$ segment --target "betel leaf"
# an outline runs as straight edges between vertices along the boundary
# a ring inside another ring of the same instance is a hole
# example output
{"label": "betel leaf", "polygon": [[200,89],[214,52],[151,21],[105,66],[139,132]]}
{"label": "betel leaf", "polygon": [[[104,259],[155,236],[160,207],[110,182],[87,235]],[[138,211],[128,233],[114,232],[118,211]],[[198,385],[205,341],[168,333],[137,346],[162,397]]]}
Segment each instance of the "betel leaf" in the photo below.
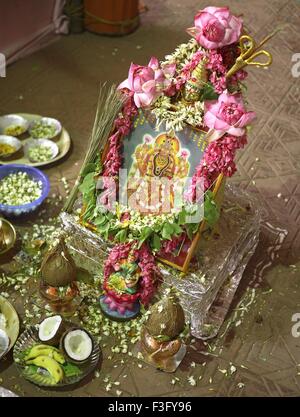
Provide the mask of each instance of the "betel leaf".
{"label": "betel leaf", "polygon": [[61,366],[63,369],[65,377],[67,377],[67,378],[80,375],[83,372],[77,366],[68,362],[64,363],[66,364],[61,365]]}
{"label": "betel leaf", "polygon": [[88,174],[92,172],[95,172],[96,170],[96,163],[88,163],[84,168],[81,174],[83,176],[81,177],[85,177]]}
{"label": "betel leaf", "polygon": [[96,183],[94,179],[94,172],[90,172],[85,176],[83,181],[81,185],[79,186],[79,190],[82,194],[83,195],[83,199],[86,200],[92,195],[95,193],[96,185]]}
{"label": "betel leaf", "polygon": [[93,221],[93,224],[98,227],[98,226],[100,227],[104,225],[105,225],[108,220],[106,216],[103,214],[98,215]]}
{"label": "betel leaf", "polygon": [[176,223],[172,223],[173,233],[174,234],[178,236],[179,235],[183,232],[183,229]]}
{"label": "betel leaf", "polygon": [[194,235],[197,231],[199,227],[199,223],[188,223],[185,225],[185,229],[187,233],[189,239],[192,240]]}
{"label": "betel leaf", "polygon": [[178,225],[184,225],[186,222],[186,213],[183,207],[182,211],[179,212],[178,217]]}
{"label": "betel leaf", "polygon": [[172,239],[172,234],[173,236],[174,232],[173,224],[169,223],[164,223],[161,234],[163,239],[170,240]]}
{"label": "betel leaf", "polygon": [[89,221],[92,216],[93,212],[94,212],[95,200],[94,196],[93,196],[88,200],[87,201],[87,205],[84,212],[83,219],[85,221]]}
{"label": "betel leaf", "polygon": [[151,246],[153,250],[158,251],[160,250],[161,246],[161,241],[159,235],[156,233],[155,232],[152,236],[151,241]]}
{"label": "betel leaf", "polygon": [[139,241],[139,243],[138,247],[140,248],[145,241],[149,238],[153,231],[151,230],[153,229],[147,226],[142,229]]}
{"label": "betel leaf", "polygon": [[121,230],[115,235],[115,240],[121,242],[119,243],[124,243],[126,241],[127,235],[127,229],[125,228]]}
{"label": "betel leaf", "polygon": [[201,92],[201,96],[200,100],[202,101],[209,100],[214,100],[218,99],[219,96],[215,91],[214,87],[209,81],[202,90]]}
{"label": "betel leaf", "polygon": [[204,207],[204,217],[210,227],[212,227],[218,220],[220,215],[220,211],[213,198],[213,193],[210,191],[208,191],[205,196]]}

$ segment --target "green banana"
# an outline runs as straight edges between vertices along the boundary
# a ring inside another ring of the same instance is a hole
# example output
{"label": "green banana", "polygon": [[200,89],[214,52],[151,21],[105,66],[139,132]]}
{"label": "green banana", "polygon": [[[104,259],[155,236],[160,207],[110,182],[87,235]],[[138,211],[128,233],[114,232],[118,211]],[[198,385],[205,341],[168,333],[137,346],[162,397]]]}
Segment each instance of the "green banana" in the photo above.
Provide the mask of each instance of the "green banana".
{"label": "green banana", "polygon": [[65,359],[64,357],[57,348],[51,346],[45,345],[39,344],[41,345],[36,345],[32,347],[28,354],[25,356],[24,361],[26,362],[39,356],[48,356],[52,358],[58,362],[58,363],[63,364],[65,363]]}
{"label": "green banana", "polygon": [[28,361],[27,360],[27,364],[32,364],[43,368],[47,370],[54,379],[56,383],[58,383],[64,378],[64,374],[63,370],[59,364],[52,358],[48,356],[45,356],[41,355],[32,360]]}

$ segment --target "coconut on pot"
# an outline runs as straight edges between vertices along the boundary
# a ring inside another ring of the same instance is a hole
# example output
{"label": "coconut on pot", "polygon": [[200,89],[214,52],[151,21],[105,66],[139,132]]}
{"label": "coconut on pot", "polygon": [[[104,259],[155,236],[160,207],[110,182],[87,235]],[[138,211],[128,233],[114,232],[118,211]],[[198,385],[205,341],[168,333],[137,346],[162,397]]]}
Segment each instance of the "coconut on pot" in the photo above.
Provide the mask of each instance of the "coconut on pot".
{"label": "coconut on pot", "polygon": [[76,280],[77,272],[76,267],[74,261],[69,253],[64,241],[62,237],[56,246],[47,252],[42,262],[40,271],[42,280],[49,285],[55,287],[66,286],[72,282]]}
{"label": "coconut on pot", "polygon": [[146,323],[145,322],[145,327],[151,336],[155,337],[162,340],[170,340],[174,339],[179,336],[184,329],[185,325],[185,319],[184,312],[178,300],[175,295],[171,295],[163,298],[152,306],[150,310],[151,313]]}

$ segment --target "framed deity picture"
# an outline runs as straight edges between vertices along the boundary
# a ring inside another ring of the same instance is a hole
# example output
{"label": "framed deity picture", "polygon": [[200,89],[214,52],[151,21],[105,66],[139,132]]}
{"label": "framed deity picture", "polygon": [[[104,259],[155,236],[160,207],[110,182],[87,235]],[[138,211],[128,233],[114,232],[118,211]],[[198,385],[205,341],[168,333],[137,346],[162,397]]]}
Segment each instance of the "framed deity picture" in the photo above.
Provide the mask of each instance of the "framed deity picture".
{"label": "framed deity picture", "polygon": [[[166,216],[175,212],[177,207],[181,207],[184,200],[184,194],[191,179],[202,159],[208,142],[206,141],[207,132],[202,130],[192,128],[187,125],[182,131],[168,133],[164,125],[157,127],[154,114],[139,111],[134,121],[133,128],[128,136],[122,140],[122,167],[119,178],[119,201],[122,206],[127,206],[130,211],[136,211],[145,216]],[[162,262],[180,270],[186,272],[196,247],[205,223],[201,217],[196,231],[193,236],[183,233],[172,251],[168,253],[161,250],[156,253],[157,258]],[[215,196],[218,191],[222,182],[222,176],[220,176],[215,183],[211,191]]]}

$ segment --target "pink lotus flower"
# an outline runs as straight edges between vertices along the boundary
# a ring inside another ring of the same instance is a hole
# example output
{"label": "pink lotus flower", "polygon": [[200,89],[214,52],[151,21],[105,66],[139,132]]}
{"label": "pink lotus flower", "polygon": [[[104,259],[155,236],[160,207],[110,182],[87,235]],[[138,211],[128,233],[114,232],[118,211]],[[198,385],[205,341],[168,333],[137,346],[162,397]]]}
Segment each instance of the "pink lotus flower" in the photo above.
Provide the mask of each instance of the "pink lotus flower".
{"label": "pink lotus flower", "polygon": [[118,89],[126,88],[134,93],[134,103],[138,108],[142,107],[146,107],[152,104],[161,93],[164,87],[165,80],[166,80],[164,72],[159,66],[158,58],[152,57],[147,67],[138,65],[132,63],[129,70],[128,78],[119,85]]}
{"label": "pink lotus flower", "polygon": [[195,27],[187,29],[188,33],[195,38],[200,45],[207,49],[215,49],[237,42],[240,36],[243,22],[241,18],[233,16],[230,12],[228,7],[207,7],[204,9],[199,11],[194,20]]}
{"label": "pink lotus flower", "polygon": [[234,136],[242,136],[245,132],[245,126],[251,123],[251,122],[255,117],[255,112],[247,112],[244,106],[241,95],[237,94],[231,95],[225,92],[219,96],[218,100],[206,102],[205,107],[204,124],[208,127],[215,130],[219,133],[218,137],[222,136],[226,132]]}

